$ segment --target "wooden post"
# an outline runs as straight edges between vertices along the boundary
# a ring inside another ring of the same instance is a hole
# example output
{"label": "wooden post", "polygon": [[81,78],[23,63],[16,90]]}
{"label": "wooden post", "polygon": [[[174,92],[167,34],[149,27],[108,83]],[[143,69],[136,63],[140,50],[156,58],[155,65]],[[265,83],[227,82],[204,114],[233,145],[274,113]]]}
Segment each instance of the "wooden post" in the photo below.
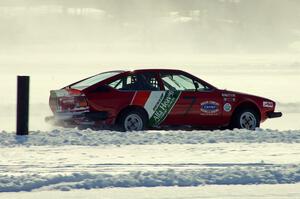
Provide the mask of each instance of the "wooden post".
{"label": "wooden post", "polygon": [[16,134],[19,135],[28,135],[28,131],[29,113],[29,80],[30,80],[29,76],[18,76],[17,79],[17,121]]}

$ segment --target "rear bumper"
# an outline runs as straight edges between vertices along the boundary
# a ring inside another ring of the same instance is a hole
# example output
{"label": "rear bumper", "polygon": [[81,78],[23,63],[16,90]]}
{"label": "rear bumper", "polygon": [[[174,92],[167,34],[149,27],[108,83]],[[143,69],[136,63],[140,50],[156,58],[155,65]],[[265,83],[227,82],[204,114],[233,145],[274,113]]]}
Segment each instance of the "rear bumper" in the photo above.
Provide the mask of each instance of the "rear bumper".
{"label": "rear bumper", "polygon": [[101,112],[88,112],[84,113],[84,117],[88,118],[87,119],[95,121],[104,120],[108,119],[108,112],[104,111],[99,111]]}
{"label": "rear bumper", "polygon": [[267,115],[268,118],[275,118],[283,116],[282,115],[282,113],[280,112],[268,112]]}
{"label": "rear bumper", "polygon": [[63,121],[77,123],[77,124],[89,122],[102,121],[107,119],[108,117],[108,113],[105,111],[102,111],[98,112],[67,112],[55,113],[54,116],[48,117],[45,118],[46,121],[54,120],[55,121]]}

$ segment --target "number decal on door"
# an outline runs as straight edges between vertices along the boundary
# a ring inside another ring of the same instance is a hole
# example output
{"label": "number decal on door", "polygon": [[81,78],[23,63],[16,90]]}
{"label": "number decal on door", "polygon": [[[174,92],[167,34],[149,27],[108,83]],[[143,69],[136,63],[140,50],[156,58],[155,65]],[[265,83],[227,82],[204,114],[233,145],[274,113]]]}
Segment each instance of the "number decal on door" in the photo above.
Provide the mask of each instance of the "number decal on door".
{"label": "number decal on door", "polygon": [[185,101],[186,100],[190,100],[191,102],[189,106],[187,108],[184,114],[182,115],[184,116],[188,114],[193,106],[196,102],[196,97],[194,96],[184,96]]}

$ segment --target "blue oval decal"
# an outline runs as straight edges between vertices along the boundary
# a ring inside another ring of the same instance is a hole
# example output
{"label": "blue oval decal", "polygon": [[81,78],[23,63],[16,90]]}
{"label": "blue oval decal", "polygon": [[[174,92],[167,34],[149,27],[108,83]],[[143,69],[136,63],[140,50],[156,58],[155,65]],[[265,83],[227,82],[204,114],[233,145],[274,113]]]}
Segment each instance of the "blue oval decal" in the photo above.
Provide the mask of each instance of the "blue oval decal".
{"label": "blue oval decal", "polygon": [[218,103],[214,101],[204,101],[206,102],[202,102],[200,108],[202,113],[209,114],[215,114],[219,112],[219,103]]}
{"label": "blue oval decal", "polygon": [[206,110],[213,110],[217,109],[217,105],[213,104],[208,104],[210,103],[202,105],[202,108]]}

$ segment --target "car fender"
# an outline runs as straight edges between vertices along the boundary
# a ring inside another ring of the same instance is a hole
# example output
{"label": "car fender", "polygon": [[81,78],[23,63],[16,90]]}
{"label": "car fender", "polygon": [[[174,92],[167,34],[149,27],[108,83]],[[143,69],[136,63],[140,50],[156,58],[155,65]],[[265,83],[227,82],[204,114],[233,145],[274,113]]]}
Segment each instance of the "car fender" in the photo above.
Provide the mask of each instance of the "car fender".
{"label": "car fender", "polygon": [[240,100],[238,100],[238,101],[233,108],[232,114],[231,116],[231,120],[234,115],[241,107],[245,107],[245,108],[247,107],[254,108],[258,113],[260,117],[260,121],[262,118],[262,113],[261,109],[256,100],[254,100],[250,98],[244,98]]}

